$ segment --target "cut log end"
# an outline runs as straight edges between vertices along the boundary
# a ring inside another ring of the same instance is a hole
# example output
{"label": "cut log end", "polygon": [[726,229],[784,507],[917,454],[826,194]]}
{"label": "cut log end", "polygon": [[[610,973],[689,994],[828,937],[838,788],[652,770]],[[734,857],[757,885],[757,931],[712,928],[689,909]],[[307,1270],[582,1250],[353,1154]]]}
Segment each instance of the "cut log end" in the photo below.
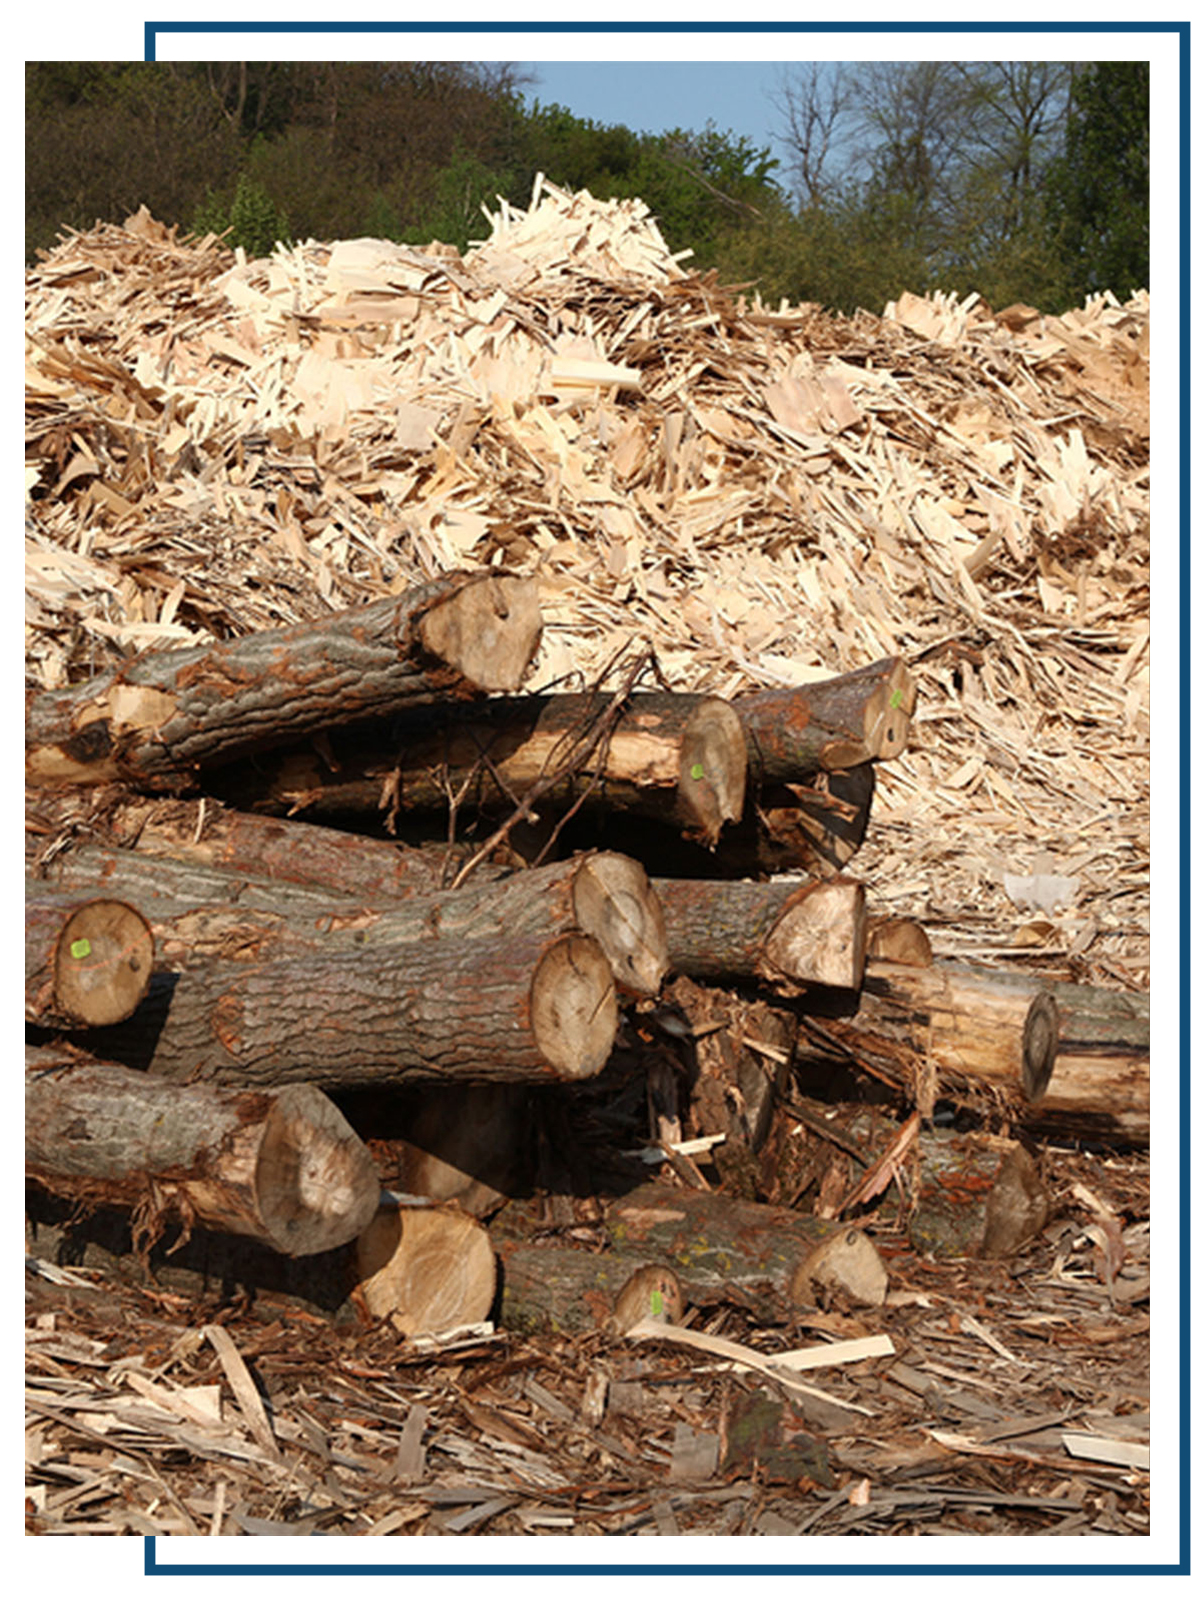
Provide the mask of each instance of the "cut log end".
{"label": "cut log end", "polygon": [[484,1320],[491,1309],[496,1290],[495,1257],[486,1231],[476,1219],[455,1211],[406,1207],[394,1210],[380,1210],[357,1241],[357,1261],[360,1280],[355,1297],[372,1317],[389,1320],[398,1333],[413,1335],[434,1333]]}
{"label": "cut log end", "polygon": [[337,1107],[317,1088],[303,1083],[279,1090],[268,1116],[258,1157],[255,1186],[268,1242],[284,1254],[299,1256],[335,1248],[357,1238],[369,1225],[378,1208],[379,1184],[374,1162]]}
{"label": "cut log end", "polygon": [[147,990],[153,961],[153,936],[144,916],[122,901],[98,898],[81,906],[65,921],[57,945],[54,963],[54,1003],[58,1015],[86,1026],[98,1026],[125,1020],[133,1013]]}
{"label": "cut log end", "polygon": [[593,854],[574,881],[574,910],[580,929],[595,939],[608,958],[618,986],[632,993],[647,996],[657,995],[668,968],[667,939],[663,909],[642,865],[629,857],[612,852]]}
{"label": "cut log end", "polygon": [[864,748],[869,759],[885,759],[897,757],[906,748],[910,724],[916,701],[916,685],[912,673],[902,660],[896,659],[886,677],[864,707],[863,720]]}
{"label": "cut log end", "polygon": [[724,824],[741,820],[745,795],[747,763],[746,735],[737,713],[725,702],[714,699],[700,705],[689,720],[682,742],[678,788],[681,805],[688,822],[687,832],[714,849]]}
{"label": "cut log end", "polygon": [[536,585],[531,580],[506,577],[483,577],[430,609],[420,621],[419,631],[423,647],[458,672],[466,681],[488,692],[509,692],[520,686],[538,648],[542,624]]}
{"label": "cut log end", "polygon": [[859,1306],[878,1306],[883,1304],[888,1286],[887,1271],[876,1247],[862,1229],[850,1227],[821,1242],[798,1266],[789,1284],[789,1294],[792,1304],[799,1307],[819,1304],[825,1297]]}
{"label": "cut log end", "polygon": [[1055,999],[1047,991],[1041,991],[1033,997],[1025,1020],[1022,1037],[1022,1084],[1026,1100],[1032,1105],[1043,1099],[1051,1081],[1057,1056],[1060,1028],[1059,1010]]}
{"label": "cut log end", "polygon": [[567,936],[555,942],[539,963],[532,982],[530,997],[532,1029],[540,1053],[559,1076],[570,1080],[594,1076],[607,1061],[617,1034],[618,1013],[612,966],[597,940],[582,934]]}
{"label": "cut log end", "polygon": [[645,1318],[656,1317],[671,1323],[678,1323],[682,1317],[685,1301],[682,1287],[677,1276],[669,1267],[652,1263],[636,1269],[625,1283],[617,1297],[611,1318],[614,1331],[624,1333]]}
{"label": "cut log end", "polygon": [[801,888],[775,924],[765,945],[765,957],[771,968],[797,983],[856,989],[861,985],[865,964],[866,930],[865,892],[861,884],[847,880],[828,880]]}

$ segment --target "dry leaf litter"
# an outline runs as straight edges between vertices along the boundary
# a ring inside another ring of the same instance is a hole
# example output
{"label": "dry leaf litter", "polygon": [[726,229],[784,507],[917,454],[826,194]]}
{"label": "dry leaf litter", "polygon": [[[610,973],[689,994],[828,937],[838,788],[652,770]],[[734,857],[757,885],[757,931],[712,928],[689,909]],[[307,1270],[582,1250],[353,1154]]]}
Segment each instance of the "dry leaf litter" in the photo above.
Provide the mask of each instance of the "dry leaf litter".
{"label": "dry leaf litter", "polygon": [[[31,688],[68,684],[142,650],[230,637],[359,603],[466,564],[537,574],[547,626],[530,688],[593,684],[624,647],[649,642],[669,687],[720,694],[809,681],[897,653],[916,673],[919,703],[908,751],[882,766],[866,844],[852,864],[876,912],[917,917],[939,954],[1025,967],[1083,983],[1149,988],[1149,298],[1101,295],[1060,318],[940,294],[845,318],[809,305],[771,307],[672,256],[640,201],[602,202],[541,182],[527,212],[500,202],[487,239],[467,251],[363,239],[280,248],[263,261],[166,229],[146,213],[67,237],[26,276],[26,667]],[[1145,1157],[1062,1152],[1060,1220],[1011,1264],[893,1260],[890,1302],[863,1325],[832,1312],[805,1339],[889,1331],[899,1356],[825,1374],[832,1485],[713,1478],[702,1447],[741,1377],[669,1348],[468,1333],[444,1350],[398,1348],[387,1329],[348,1333],[290,1311],[274,1323],[42,1262],[28,1283],[28,1526],[63,1533],[1006,1533],[1144,1534],[1148,1516],[1148,1213]],[[1081,1434],[1126,1442],[1109,1461],[1073,1455],[1063,1441]],[[1070,1195],[1072,1177],[1107,1211],[1107,1232]],[[730,1311],[704,1323],[779,1344]]]}

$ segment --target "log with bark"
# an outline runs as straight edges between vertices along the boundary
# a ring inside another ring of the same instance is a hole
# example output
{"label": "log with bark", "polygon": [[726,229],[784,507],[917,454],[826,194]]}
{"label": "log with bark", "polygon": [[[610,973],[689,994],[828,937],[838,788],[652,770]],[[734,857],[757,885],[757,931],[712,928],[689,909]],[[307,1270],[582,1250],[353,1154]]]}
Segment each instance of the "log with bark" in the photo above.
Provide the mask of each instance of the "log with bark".
{"label": "log with bark", "polygon": [[[400,813],[512,809],[517,802],[533,794],[537,806],[561,811],[576,805],[657,818],[711,849],[726,824],[741,817],[746,778],[746,745],[739,719],[727,703],[714,697],[645,692],[631,694],[622,706],[607,694],[537,695],[488,701],[450,716],[439,709],[341,733],[223,771],[212,786],[221,799],[242,809],[315,818],[366,816],[394,820]],[[610,709],[613,723],[600,737],[591,738]]]}
{"label": "log with bark", "polygon": [[689,1301],[696,1304],[735,1303],[765,1318],[785,1317],[818,1292],[847,1305],[879,1305],[886,1294],[887,1276],[881,1258],[862,1226],[833,1224],[822,1219],[714,1193],[647,1183],[608,1204],[606,1216],[610,1250],[602,1254],[529,1240],[530,1220],[521,1206],[506,1207],[491,1227],[502,1270],[502,1320],[514,1327],[552,1326],[568,1330],[595,1327],[612,1314],[616,1298],[635,1268],[650,1264],[671,1268]]}
{"label": "log with bark", "polygon": [[671,970],[694,978],[721,981],[761,981],[794,993],[811,984],[858,989],[863,977],[866,930],[865,892],[861,884],[848,879],[766,883],[654,878],[653,886],[663,909]]}
{"label": "log with bark", "polygon": [[368,1316],[389,1322],[396,1332],[407,1335],[435,1333],[483,1321],[491,1311],[496,1292],[496,1262],[487,1232],[477,1220],[457,1210],[389,1204],[381,1209],[356,1242],[355,1257],[358,1280],[353,1299]]}
{"label": "log with bark", "polygon": [[26,1049],[25,1104],[25,1174],[53,1194],[93,1206],[117,1206],[134,1212],[135,1229],[154,1241],[167,1214],[176,1213],[188,1228],[195,1223],[258,1240],[289,1256],[306,1256],[335,1248],[359,1236],[376,1213],[381,1189],[375,1166],[365,1146],[330,1100],[312,1085],[299,1083],[271,1093],[231,1090],[208,1084],[169,1084],[114,1063],[92,1061],[62,1046]]}
{"label": "log with bark", "polygon": [[447,888],[466,855],[463,847],[412,848],[390,841],[307,822],[231,810],[210,796],[199,799],[151,799],[123,796],[112,805],[105,818],[105,830],[110,843],[152,855],[167,856],[251,877],[293,884],[370,904]]}
{"label": "log with bark", "polygon": [[115,1060],[177,1080],[204,1079],[263,1089],[308,1080],[326,1087],[431,1082],[558,1081],[589,1077],[602,1069],[616,1036],[617,1004],[611,966],[597,941],[578,933],[545,938],[521,934],[504,944],[488,939],[461,939],[338,951],[268,961],[204,963],[177,973],[157,972],[144,1002],[126,1022],[95,1032],[96,1049]]}
{"label": "log with bark", "polygon": [[[102,885],[119,890],[145,907],[164,965],[189,966],[219,957],[262,959],[453,939],[491,939],[500,945],[518,936],[582,933],[594,938],[609,960],[616,983],[638,997],[657,994],[667,968],[667,945],[661,905],[640,863],[611,852],[592,852],[540,868],[517,871],[489,870],[455,890],[433,890],[438,874],[436,860],[422,851],[404,852],[393,878],[396,895],[369,903],[309,885],[276,882],[186,860],[89,845],[59,855],[46,868],[58,886]],[[353,854],[355,841],[346,835],[346,853]]]}
{"label": "log with bark", "polygon": [[838,1053],[909,1096],[923,1116],[929,1119],[940,1096],[964,1096],[991,1105],[1007,1117],[1020,1118],[1044,1096],[1055,1069],[1059,1038],[1059,1013],[1053,996],[1045,985],[1021,989],[995,982],[989,970],[942,962],[926,968],[868,958],[862,988],[853,1003],[836,991],[825,998],[810,993],[805,1002],[803,1054],[819,1058]]}
{"label": "log with bark", "polygon": [[[1123,1146],[1146,1146],[1150,1133],[1150,1036],[1148,995],[1067,983],[960,962],[936,962],[925,968],[868,957],[861,1003],[854,1018],[809,1015],[805,1023],[810,1054],[830,1046],[852,1054],[873,1073],[911,1092],[920,1083],[948,1095],[999,1103],[1004,1116],[1030,1131]],[[831,1007],[844,1007],[844,1000],[830,996]],[[927,1075],[931,1066],[936,1069],[936,1086]]]}
{"label": "log with bark", "polygon": [[[960,991],[965,1005],[975,985],[985,983],[992,992],[1024,1000],[1045,991],[1055,1003],[1058,1019],[1057,1051],[1053,1073],[1043,1094],[1020,1114],[1023,1125],[1033,1130],[1118,1145],[1146,1146],[1150,1137],[1150,994],[1101,988],[961,963],[937,963],[936,968],[954,995]],[[902,974],[891,972],[888,982],[897,999],[906,989]]]}
{"label": "log with bark", "polygon": [[194,788],[198,771],[335,725],[392,714],[400,707],[517,688],[536,653],[542,627],[535,586],[530,580],[456,572],[392,598],[317,620],[205,646],[147,652],[110,672],[69,688],[36,694],[26,707],[26,781],[33,784],[88,784],[119,779],[156,791]]}
{"label": "log with bark", "polygon": [[59,889],[27,879],[25,909],[25,1015],[28,1022],[71,1030],[118,1022],[130,1016],[144,996],[150,983],[154,956],[154,939],[149,923],[136,909],[119,899],[89,895],[86,890]]}
{"label": "log with bark", "polygon": [[626,851],[651,864],[656,872],[668,877],[738,879],[800,873],[812,876],[832,876],[840,873],[862,845],[869,821],[875,783],[875,765],[866,763],[846,770],[817,774],[809,785],[769,785],[757,792],[749,790],[741,821],[725,829],[714,853],[647,818],[634,829],[624,817],[603,817],[563,835],[567,847],[580,848],[586,843]]}
{"label": "log with bark", "polygon": [[746,732],[752,779],[760,784],[804,782],[821,770],[835,771],[899,755],[905,748],[916,697],[916,682],[902,659],[891,657],[850,672],[797,688],[783,688],[740,696],[732,703]]}

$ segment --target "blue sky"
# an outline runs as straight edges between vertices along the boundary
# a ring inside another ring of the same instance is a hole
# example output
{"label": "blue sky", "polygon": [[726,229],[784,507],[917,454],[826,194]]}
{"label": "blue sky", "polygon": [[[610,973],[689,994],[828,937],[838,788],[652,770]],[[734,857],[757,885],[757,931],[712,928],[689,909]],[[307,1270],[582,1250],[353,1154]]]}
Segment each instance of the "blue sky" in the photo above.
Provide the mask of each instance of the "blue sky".
{"label": "blue sky", "polygon": [[[721,130],[749,137],[756,146],[767,146],[785,167],[787,157],[776,135],[782,118],[767,96],[778,89],[785,65],[779,61],[743,62],[682,61],[678,62],[588,61],[520,62],[521,67],[537,73],[539,81],[522,89],[529,102],[558,103],[577,115],[603,124],[622,124],[637,132],[659,133],[676,128],[701,130],[710,119]],[[775,176],[786,183],[786,172],[777,169]]]}

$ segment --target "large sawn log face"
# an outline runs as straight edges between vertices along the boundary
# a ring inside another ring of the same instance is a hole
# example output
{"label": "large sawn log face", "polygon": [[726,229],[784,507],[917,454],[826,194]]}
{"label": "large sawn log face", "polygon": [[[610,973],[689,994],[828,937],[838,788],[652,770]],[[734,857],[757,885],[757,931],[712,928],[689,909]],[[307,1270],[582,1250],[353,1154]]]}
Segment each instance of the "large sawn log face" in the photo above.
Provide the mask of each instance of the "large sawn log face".
{"label": "large sawn log face", "polygon": [[171,1084],[113,1063],[90,1061],[60,1046],[26,1050],[25,1107],[26,1175],[56,1195],[87,1203],[133,1210],[137,1224],[147,1229],[170,1210],[191,1221],[258,1240],[287,1255],[303,1256],[333,1249],[357,1237],[374,1217],[381,1192],[375,1166],[365,1146],[327,1096],[308,1084],[296,1084],[272,1093],[237,1091],[206,1084]]}
{"label": "large sawn log face", "polygon": [[335,725],[392,714],[402,706],[517,688],[537,649],[541,625],[535,587],[529,580],[456,572],[405,594],[323,619],[206,646],[146,652],[120,668],[68,689],[37,694],[26,707],[26,782],[33,784],[88,784],[121,779],[150,790],[179,791],[194,787],[198,770]]}

